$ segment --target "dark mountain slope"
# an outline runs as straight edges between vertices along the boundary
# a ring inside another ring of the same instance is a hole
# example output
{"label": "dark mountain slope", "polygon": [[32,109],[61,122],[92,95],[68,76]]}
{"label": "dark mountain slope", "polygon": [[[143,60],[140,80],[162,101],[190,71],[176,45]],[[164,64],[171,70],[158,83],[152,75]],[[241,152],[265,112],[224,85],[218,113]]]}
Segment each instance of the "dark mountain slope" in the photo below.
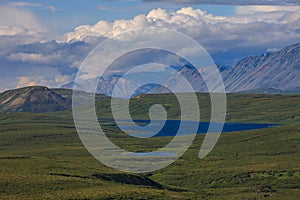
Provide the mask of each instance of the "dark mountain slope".
{"label": "dark mountain slope", "polygon": [[63,97],[59,94],[46,87],[40,86],[34,87],[28,87],[12,90],[7,91],[0,94],[0,113],[23,112],[29,112],[40,113],[53,111],[57,111],[67,109],[71,107],[71,99]]}
{"label": "dark mountain slope", "polygon": [[276,52],[272,53],[267,53],[260,56],[252,56],[244,58],[235,65],[233,67],[229,68],[222,73],[225,84],[228,92],[233,92],[251,90],[265,88],[270,88],[282,90],[284,91],[291,90],[300,86],[300,43],[284,48]]}
{"label": "dark mountain slope", "polygon": [[[9,90],[2,93],[0,93],[0,113],[24,112],[37,113],[53,112],[67,109],[71,109],[72,105],[72,98],[73,90],[69,89],[55,88],[51,89],[43,86],[33,86],[31,87],[26,87],[13,90]],[[82,99],[83,104],[87,98],[91,98],[95,97],[95,101],[104,98],[108,98],[107,96],[100,94],[93,95],[93,94],[82,91],[78,91],[78,93]]]}

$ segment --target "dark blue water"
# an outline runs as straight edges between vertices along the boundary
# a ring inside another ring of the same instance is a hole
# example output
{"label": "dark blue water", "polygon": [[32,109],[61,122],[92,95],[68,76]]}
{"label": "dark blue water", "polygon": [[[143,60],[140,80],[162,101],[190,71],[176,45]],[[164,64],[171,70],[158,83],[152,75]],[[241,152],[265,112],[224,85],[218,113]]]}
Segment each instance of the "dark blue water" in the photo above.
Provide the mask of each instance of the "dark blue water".
{"label": "dark blue water", "polygon": [[[152,137],[172,136],[176,136],[180,123],[184,123],[184,129],[182,129],[183,134],[194,134],[195,132],[192,127],[196,127],[198,124],[197,134],[203,134],[208,133],[208,128],[211,123],[209,122],[197,122],[189,121],[171,120],[167,120],[165,124],[162,129],[158,132]],[[119,127],[127,132],[131,132],[129,134],[133,136],[137,136],[138,135],[146,137],[153,132],[153,130],[157,129],[160,125],[159,125],[162,121],[157,120],[152,122],[154,125],[152,128],[148,129],[145,126],[149,124],[151,120],[133,120],[141,126],[127,125],[123,125]],[[251,130],[267,128],[278,126],[277,124],[268,124],[246,123],[224,123],[224,126],[222,132],[233,132]],[[213,125],[216,126],[221,125],[220,123],[213,122]],[[144,129],[143,132],[139,132],[143,126]],[[210,132],[214,132],[213,128]],[[155,124],[157,124],[157,128],[156,126]]]}

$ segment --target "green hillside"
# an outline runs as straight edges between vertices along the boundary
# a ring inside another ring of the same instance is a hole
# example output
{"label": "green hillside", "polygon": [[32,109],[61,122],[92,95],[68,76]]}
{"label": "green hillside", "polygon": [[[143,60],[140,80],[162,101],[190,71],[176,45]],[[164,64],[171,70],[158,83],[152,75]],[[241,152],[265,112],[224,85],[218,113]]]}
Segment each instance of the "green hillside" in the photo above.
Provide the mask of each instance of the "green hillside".
{"label": "green hillside", "polygon": [[[199,160],[198,153],[204,136],[198,135],[193,144],[185,154],[173,164],[156,172],[144,174],[127,174],[116,171],[105,166],[92,157],[83,146],[76,133],[70,111],[63,111],[44,114],[14,113],[0,115],[0,199],[253,199],[300,199],[300,145],[300,95],[261,95],[229,94],[228,99],[228,110],[227,121],[236,122],[277,123],[282,125],[273,128],[222,134],[220,139],[212,152],[206,158]],[[101,122],[113,142],[128,150],[148,151],[164,146],[171,138],[165,137],[146,139],[133,139],[120,134],[111,122]],[[175,97],[169,94],[140,96],[131,100],[131,109],[136,118],[147,118],[147,110],[153,103],[162,102],[168,110],[168,117],[173,119],[178,118],[179,112]],[[202,120],[207,122],[209,118],[209,103],[207,94],[199,94]],[[109,102],[107,98],[97,102],[98,118],[110,118],[109,109]]]}

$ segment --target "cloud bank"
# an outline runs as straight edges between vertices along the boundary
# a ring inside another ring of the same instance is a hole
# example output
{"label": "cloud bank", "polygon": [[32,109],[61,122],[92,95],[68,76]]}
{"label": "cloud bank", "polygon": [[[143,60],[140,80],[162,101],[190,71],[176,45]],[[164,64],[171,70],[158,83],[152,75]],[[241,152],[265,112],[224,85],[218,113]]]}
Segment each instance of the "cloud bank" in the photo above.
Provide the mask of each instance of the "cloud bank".
{"label": "cloud bank", "polygon": [[188,35],[204,46],[218,63],[226,65],[228,60],[232,63],[245,56],[274,51],[280,48],[300,41],[300,6],[236,6],[235,14],[228,16],[219,16],[211,14],[202,10],[189,7],[185,7],[175,11],[170,11],[158,8],[152,10],[146,14],[138,15],[128,20],[121,19],[110,22],[102,20],[93,25],[84,25],[76,27],[73,31],[58,37],[57,41],[40,42],[46,38],[51,38],[45,28],[33,14],[21,8],[23,6],[36,6],[38,5],[0,6],[0,15],[1,19],[0,26],[0,68],[1,72],[0,91],[9,88],[37,84],[41,84],[52,87],[57,87],[73,80],[75,73],[81,62],[93,47],[106,38],[111,38],[125,31],[132,29],[147,27],[161,27],[179,31]]}
{"label": "cloud bank", "polygon": [[183,8],[174,12],[158,8],[151,11],[145,15],[139,15],[129,20],[117,20],[113,22],[101,21],[94,25],[83,25],[78,27],[72,32],[65,34],[64,39],[60,42],[84,41],[88,42],[90,38],[98,37],[111,38],[127,30],[146,27],[161,27],[176,30],[184,33],[193,38],[212,52],[225,52],[235,48],[242,48],[260,46],[270,46],[277,45],[282,46],[282,42],[295,41],[300,40],[300,34],[299,30],[300,24],[300,7],[258,6],[241,6],[236,9],[236,15],[228,16],[216,16],[199,9],[194,9],[190,7]]}
{"label": "cloud bank", "polygon": [[201,4],[222,5],[300,5],[300,2],[297,0],[143,0],[143,2],[165,2],[175,4],[196,4],[194,5]]}
{"label": "cloud bank", "polygon": [[16,45],[29,43],[39,41],[48,37],[46,28],[42,24],[37,17],[30,12],[25,9],[23,9],[19,6],[14,6],[9,4],[0,6],[0,49],[6,49],[12,46]]}

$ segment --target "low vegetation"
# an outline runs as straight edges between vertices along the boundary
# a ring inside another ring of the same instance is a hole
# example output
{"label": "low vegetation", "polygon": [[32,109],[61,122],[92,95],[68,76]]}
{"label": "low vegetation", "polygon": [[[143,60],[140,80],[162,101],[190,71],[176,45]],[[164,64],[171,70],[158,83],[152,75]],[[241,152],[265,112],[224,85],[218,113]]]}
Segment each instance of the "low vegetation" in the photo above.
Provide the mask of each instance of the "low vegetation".
{"label": "low vegetation", "polygon": [[[0,199],[253,199],[300,199],[300,144],[300,95],[261,95],[229,94],[228,99],[228,110],[227,121],[236,122],[275,123],[281,125],[273,128],[221,134],[220,139],[212,152],[202,160],[197,157],[204,135],[198,135],[189,150],[179,159],[169,166],[156,172],[141,174],[129,174],[116,171],[103,165],[90,155],[82,144],[76,132],[70,111],[64,111],[42,114],[18,113],[0,114]],[[136,140],[120,134],[112,122],[102,120],[102,124],[113,142],[129,150],[149,151],[163,146],[171,140],[167,137],[158,137],[145,140]],[[179,114],[174,96],[168,94],[164,95],[152,95],[140,96],[131,100],[131,109],[136,118],[147,118],[147,110],[153,103],[162,102],[168,110],[168,117],[173,119],[178,118]],[[209,121],[209,95],[199,93],[202,121]],[[108,98],[96,103],[99,119],[110,118]]]}

